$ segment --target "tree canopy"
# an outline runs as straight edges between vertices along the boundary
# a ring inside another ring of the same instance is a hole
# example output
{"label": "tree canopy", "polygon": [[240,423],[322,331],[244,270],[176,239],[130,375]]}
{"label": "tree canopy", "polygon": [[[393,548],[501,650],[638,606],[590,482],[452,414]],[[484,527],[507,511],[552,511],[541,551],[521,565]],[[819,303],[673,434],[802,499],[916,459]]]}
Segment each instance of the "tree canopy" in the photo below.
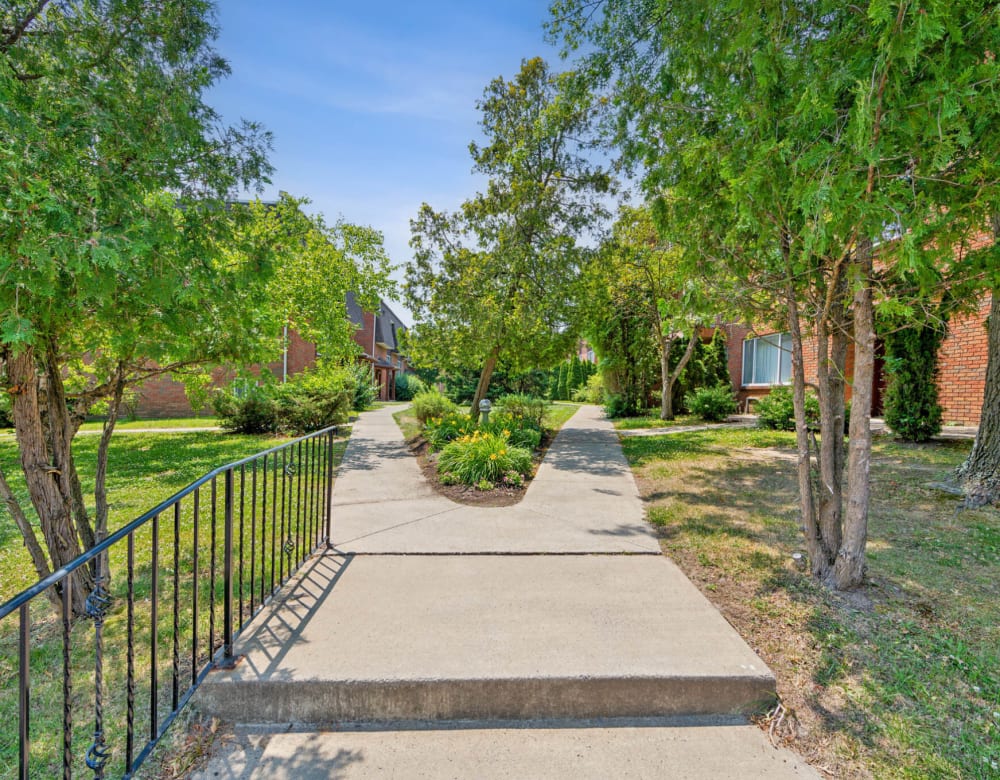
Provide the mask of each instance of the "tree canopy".
{"label": "tree canopy", "polygon": [[[34,0],[5,4],[0,14],[0,277],[0,378],[9,397],[26,484],[45,544],[43,549],[32,521],[0,473],[0,496],[20,528],[40,576],[67,563],[106,531],[107,511],[104,477],[110,436],[125,388],[162,372],[181,374],[226,360],[248,363],[273,356],[283,324],[296,325],[332,355],[349,351],[351,326],[346,320],[344,294],[353,288],[370,302],[386,279],[388,263],[377,232],[340,223],[331,228],[301,211],[302,201],[287,197],[272,205],[234,203],[235,191],[262,187],[269,174],[270,135],[252,121],[228,128],[204,101],[205,91],[229,69],[211,46],[216,33],[210,3],[199,0],[170,0],[154,4],[117,0]],[[90,515],[73,460],[71,441],[88,410],[97,400],[108,399],[111,412],[99,447],[94,519]],[[89,584],[80,580],[73,594],[75,612],[80,610]]]}
{"label": "tree canopy", "polygon": [[[721,266],[743,282],[747,307],[760,321],[783,322],[792,335],[803,523],[814,574],[837,587],[855,587],[863,576],[867,519],[870,436],[868,422],[874,342],[874,308],[909,305],[883,293],[879,277],[903,268],[920,280],[921,294],[930,294],[946,275],[969,270],[971,263],[954,264],[952,250],[982,231],[997,203],[998,11],[989,2],[897,2],[886,0],[847,5],[831,2],[716,3],[613,0],[598,4],[569,0],[554,3],[551,31],[571,48],[586,47],[579,68],[609,99],[607,134],[621,149],[624,162],[639,171],[663,237],[702,254],[704,267]],[[816,339],[822,436],[819,453],[811,453],[804,412],[803,339]],[[838,433],[843,423],[846,355],[852,344],[855,356],[849,457]],[[848,487],[846,507],[839,490],[846,460]]]}
{"label": "tree canopy", "polygon": [[416,319],[409,345],[415,363],[432,363],[447,371],[481,365],[482,370],[474,404],[484,396],[498,358],[513,371],[549,366],[567,355],[575,338],[575,291],[583,250],[579,242],[605,213],[600,197],[611,189],[610,177],[587,157],[578,142],[594,113],[594,104],[573,73],[554,74],[541,58],[523,61],[521,69],[511,82],[499,77],[489,84],[479,105],[486,145],[470,144],[475,170],[489,177],[485,191],[464,202],[456,213],[437,212],[425,203],[411,224],[414,261],[407,266],[406,300]]}

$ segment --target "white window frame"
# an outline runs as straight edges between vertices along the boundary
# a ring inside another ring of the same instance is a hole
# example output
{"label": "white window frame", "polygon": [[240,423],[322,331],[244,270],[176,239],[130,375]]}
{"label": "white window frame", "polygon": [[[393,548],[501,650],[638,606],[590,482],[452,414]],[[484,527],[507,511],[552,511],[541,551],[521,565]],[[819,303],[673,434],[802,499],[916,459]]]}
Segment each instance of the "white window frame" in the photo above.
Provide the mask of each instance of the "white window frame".
{"label": "white window frame", "polygon": [[[769,387],[785,385],[790,385],[792,381],[790,360],[788,366],[788,375],[783,381],[781,377],[784,362],[781,353],[776,363],[775,375],[767,382],[746,382],[748,366],[748,352],[751,352],[749,375],[752,380],[756,372],[754,363],[757,353],[757,344],[762,342],[778,349],[782,353],[791,354],[792,341],[790,333],[771,333],[743,340],[742,349],[741,378],[741,387]],[[773,342],[777,338],[777,345]]]}

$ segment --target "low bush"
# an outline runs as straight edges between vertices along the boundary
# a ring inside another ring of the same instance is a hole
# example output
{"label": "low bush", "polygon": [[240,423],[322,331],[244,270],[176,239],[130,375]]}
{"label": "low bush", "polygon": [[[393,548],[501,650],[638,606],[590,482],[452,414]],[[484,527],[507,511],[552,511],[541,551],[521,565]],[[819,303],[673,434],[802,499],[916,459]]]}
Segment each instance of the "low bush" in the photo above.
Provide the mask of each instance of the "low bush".
{"label": "low bush", "polygon": [[[787,387],[773,387],[768,395],[756,402],[753,408],[758,416],[758,425],[771,429],[790,431],[795,429],[795,421],[792,390]],[[814,417],[818,422],[819,414],[818,399],[807,393],[806,402],[807,423],[810,418],[811,405],[814,405]]]}
{"label": "low bush", "polygon": [[[762,427],[779,430],[790,431],[795,430],[795,422],[792,389],[787,387],[774,387],[769,394],[757,402],[754,409],[758,416],[758,424]],[[811,430],[819,430],[820,420],[819,400],[815,394],[807,392],[805,397],[806,407],[806,419],[807,427]],[[851,409],[851,404],[849,400],[845,404],[844,430],[845,436],[848,432]]]}
{"label": "low bush", "polygon": [[522,394],[509,394],[498,399],[497,404],[503,413],[513,418],[521,418],[532,423],[536,429],[541,429],[547,403],[544,399]]}
{"label": "low bush", "polygon": [[423,381],[415,374],[409,373],[401,373],[396,375],[395,386],[395,399],[398,401],[411,401],[418,394],[425,391],[427,388]]}
{"label": "low bush", "polygon": [[736,402],[730,387],[725,385],[719,385],[712,388],[702,387],[685,396],[684,401],[686,408],[693,414],[706,421],[716,422],[725,420],[727,416],[736,412]]}
{"label": "low bush", "polygon": [[432,450],[440,449],[450,442],[463,436],[467,436],[476,431],[501,436],[508,439],[513,445],[533,450],[538,447],[542,436],[541,431],[535,427],[533,421],[503,413],[492,414],[488,423],[478,425],[467,415],[456,411],[441,416],[429,418],[423,427],[423,435]]}
{"label": "low bush", "polygon": [[220,390],[213,396],[213,407],[223,429],[234,433],[251,434],[274,433],[278,428],[278,411],[276,402],[267,388],[255,385],[235,384],[228,388]]}
{"label": "low bush", "polygon": [[379,387],[374,381],[371,370],[368,366],[360,364],[352,364],[348,369],[351,375],[353,382],[352,398],[351,407],[353,411],[363,411],[368,408],[378,399]]}
{"label": "low bush", "polygon": [[489,433],[507,438],[513,446],[523,447],[529,450],[533,450],[539,446],[542,434],[540,428],[536,426],[534,420],[518,416],[514,416],[506,412],[492,414],[488,423],[479,425],[479,430],[484,433]]}
{"label": "low bush", "polygon": [[599,374],[594,374],[588,378],[586,385],[574,391],[572,400],[578,402],[584,403],[601,404],[605,403],[605,393],[603,377]]}
{"label": "low bush", "polygon": [[437,450],[459,437],[471,434],[477,428],[475,423],[468,415],[455,411],[440,416],[428,418],[423,429],[423,435],[432,450]]}
{"label": "low bush", "polygon": [[507,473],[513,471],[523,476],[530,473],[532,466],[531,452],[526,449],[512,445],[508,439],[500,435],[477,431],[459,438],[445,446],[438,459],[438,470],[444,480],[455,481],[469,485],[476,485],[484,480],[495,484],[502,481]]}
{"label": "low bush", "polygon": [[622,394],[610,394],[606,397],[605,406],[605,412],[608,418],[614,418],[629,417],[640,415],[642,411],[637,398],[631,398]]}
{"label": "low bush", "polygon": [[457,412],[458,408],[455,404],[443,395],[435,390],[427,390],[414,396],[412,404],[412,411],[422,426],[431,418],[442,418],[449,414]]}
{"label": "low bush", "polygon": [[337,367],[320,366],[295,375],[287,382],[275,388],[275,399],[278,415],[278,430],[295,435],[300,435],[330,426],[347,422],[355,396],[355,377],[350,369]]}
{"label": "low bush", "polygon": [[355,393],[355,380],[352,369],[322,365],[295,375],[287,382],[281,385],[263,378],[261,384],[251,384],[245,379],[215,393],[212,404],[223,428],[232,432],[250,434],[282,432],[298,435],[347,421]]}

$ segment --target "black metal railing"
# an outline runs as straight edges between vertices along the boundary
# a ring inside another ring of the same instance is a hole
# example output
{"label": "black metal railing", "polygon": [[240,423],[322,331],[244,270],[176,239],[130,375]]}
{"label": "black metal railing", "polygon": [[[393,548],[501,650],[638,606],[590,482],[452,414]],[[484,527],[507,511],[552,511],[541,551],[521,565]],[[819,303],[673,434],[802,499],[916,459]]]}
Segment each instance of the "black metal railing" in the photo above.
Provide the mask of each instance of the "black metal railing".
{"label": "black metal railing", "polygon": [[[0,607],[0,677],[17,675],[16,719],[13,698],[0,706],[0,776],[49,777],[89,774],[102,779],[108,771],[128,778],[147,757],[212,667],[234,663],[233,642],[244,626],[317,548],[330,542],[335,426],[215,469],[116,532],[77,559]],[[93,582],[82,618],[71,615],[75,572]]]}

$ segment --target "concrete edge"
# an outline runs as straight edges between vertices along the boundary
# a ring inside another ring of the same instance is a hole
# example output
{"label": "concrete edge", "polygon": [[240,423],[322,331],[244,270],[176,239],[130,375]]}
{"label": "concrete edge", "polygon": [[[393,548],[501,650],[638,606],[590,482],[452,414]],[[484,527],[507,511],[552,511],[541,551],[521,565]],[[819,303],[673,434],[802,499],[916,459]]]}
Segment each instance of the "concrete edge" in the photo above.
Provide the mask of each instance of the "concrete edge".
{"label": "concrete edge", "polygon": [[249,711],[262,722],[314,724],[335,721],[496,720],[621,718],[742,715],[763,711],[775,699],[775,679],[769,672],[743,675],[675,677],[388,680],[326,680],[238,682],[206,680],[195,695],[202,710],[225,720],[239,722]]}

